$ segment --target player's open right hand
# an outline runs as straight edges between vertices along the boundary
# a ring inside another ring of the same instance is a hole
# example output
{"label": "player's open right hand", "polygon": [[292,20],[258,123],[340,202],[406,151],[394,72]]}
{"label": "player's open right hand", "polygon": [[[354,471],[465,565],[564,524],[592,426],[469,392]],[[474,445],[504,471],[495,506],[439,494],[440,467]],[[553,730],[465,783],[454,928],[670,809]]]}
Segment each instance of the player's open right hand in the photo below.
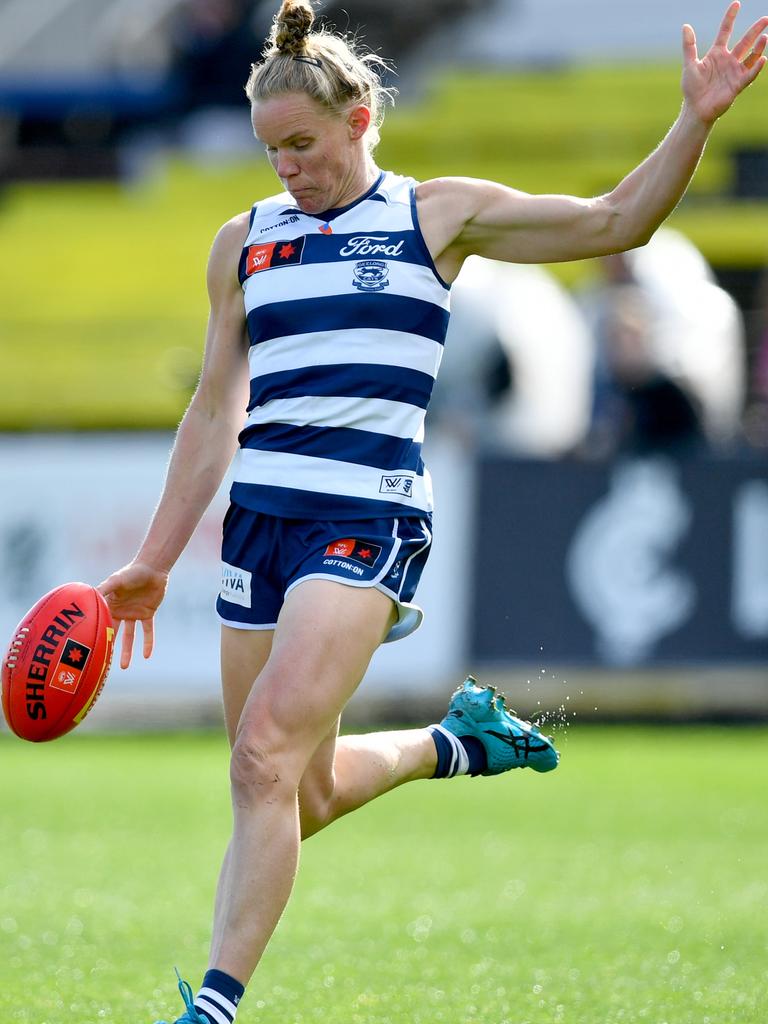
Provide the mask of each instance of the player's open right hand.
{"label": "player's open right hand", "polygon": [[169,575],[142,562],[132,562],[111,575],[96,587],[105,597],[115,622],[124,624],[121,648],[120,667],[124,670],[130,665],[137,621],[141,621],[143,632],[143,656],[146,660],[152,653],[154,642],[154,616],[165,594]]}

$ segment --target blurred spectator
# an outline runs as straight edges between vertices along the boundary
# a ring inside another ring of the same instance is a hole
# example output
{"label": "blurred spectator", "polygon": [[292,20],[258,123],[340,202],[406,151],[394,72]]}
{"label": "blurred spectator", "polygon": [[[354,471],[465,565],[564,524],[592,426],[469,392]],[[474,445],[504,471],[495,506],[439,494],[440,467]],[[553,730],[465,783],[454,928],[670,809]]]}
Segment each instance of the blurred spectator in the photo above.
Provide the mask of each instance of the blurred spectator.
{"label": "blurred spectator", "polygon": [[497,311],[471,277],[462,270],[452,288],[451,301],[451,317],[439,374],[428,413],[429,420],[459,438],[473,449],[496,433],[494,417],[500,403],[513,389],[513,369],[508,356],[500,342]]}
{"label": "blurred spectator", "polygon": [[173,116],[179,120],[179,140],[184,147],[202,156],[253,154],[255,150],[244,91],[251,64],[259,59],[264,39],[256,30],[253,0],[187,0],[175,12],[170,25],[171,62],[169,76],[174,98]]}
{"label": "blurred spectator", "polygon": [[599,382],[596,386],[592,425],[585,452],[591,456],[668,454],[674,457],[683,457],[705,451],[707,444],[698,409],[688,393],[658,367],[653,350],[653,318],[646,296],[636,284],[620,283],[613,287],[610,306],[603,311],[601,338],[601,362]]}
{"label": "blurred spectator", "polygon": [[515,391],[500,405],[497,416],[497,428],[501,441],[521,456],[536,458],[557,458],[566,455],[583,440],[588,429],[591,403],[591,373],[594,345],[583,316],[571,294],[548,269],[540,266],[496,263],[496,300],[498,307],[500,340],[515,369]]}
{"label": "blurred spectator", "polygon": [[592,343],[581,314],[571,296],[546,268],[502,263],[473,256],[466,261],[452,289],[452,317],[433,403],[435,420],[477,443],[501,445],[522,456],[548,458],[565,455],[582,441],[588,428],[591,390]]}
{"label": "blurred spectator", "polygon": [[256,34],[254,23],[254,5],[252,0],[187,0],[175,13],[171,27],[171,74],[175,87],[177,113],[182,117],[205,107],[234,108],[242,112],[246,105],[244,86],[252,63],[258,60],[264,42]]}
{"label": "blurred spectator", "polygon": [[650,357],[660,373],[684,389],[698,410],[707,439],[718,448],[735,441],[740,434],[745,392],[745,340],[743,320],[735,300],[714,283],[714,276],[700,252],[688,239],[672,229],[661,228],[647,246],[599,261],[602,275],[598,283],[582,291],[580,301],[596,340],[595,387],[599,395],[606,369],[606,344],[603,336],[604,322],[613,307],[615,289],[632,283],[644,294],[650,325]]}

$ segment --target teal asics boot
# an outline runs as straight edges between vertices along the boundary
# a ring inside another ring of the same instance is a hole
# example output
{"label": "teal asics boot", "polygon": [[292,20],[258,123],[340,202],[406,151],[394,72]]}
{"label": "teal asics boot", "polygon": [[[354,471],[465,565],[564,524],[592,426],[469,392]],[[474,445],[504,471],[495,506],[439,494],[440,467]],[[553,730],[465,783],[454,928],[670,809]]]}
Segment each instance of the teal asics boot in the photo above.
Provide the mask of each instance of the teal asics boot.
{"label": "teal asics boot", "polygon": [[480,686],[470,675],[451,697],[447,714],[440,725],[457,737],[474,737],[482,743],[487,755],[487,768],[482,775],[496,775],[515,768],[529,767],[538,772],[547,772],[555,769],[559,762],[559,755],[551,738],[543,735],[537,726],[516,717],[506,709],[503,695],[496,692],[493,686]]}
{"label": "teal asics boot", "polygon": [[[177,1024],[211,1024],[208,1017],[200,1013],[195,1009],[192,989],[190,985],[182,979],[177,968],[175,968],[178,981],[178,987],[186,1008],[184,1014],[174,1022]],[[159,1021],[155,1024],[167,1024],[169,1022]]]}

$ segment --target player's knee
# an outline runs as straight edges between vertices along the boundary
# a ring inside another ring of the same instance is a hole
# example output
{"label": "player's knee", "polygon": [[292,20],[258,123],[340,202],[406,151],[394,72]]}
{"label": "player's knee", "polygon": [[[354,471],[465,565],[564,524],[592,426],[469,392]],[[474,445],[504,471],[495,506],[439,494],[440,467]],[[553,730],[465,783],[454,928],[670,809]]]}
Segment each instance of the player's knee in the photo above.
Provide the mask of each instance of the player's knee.
{"label": "player's knee", "polygon": [[289,763],[278,755],[272,745],[265,741],[263,737],[242,734],[236,740],[232,750],[230,765],[230,776],[233,792],[236,799],[248,802],[279,799],[284,795],[295,795],[297,788],[297,782],[293,780]]}

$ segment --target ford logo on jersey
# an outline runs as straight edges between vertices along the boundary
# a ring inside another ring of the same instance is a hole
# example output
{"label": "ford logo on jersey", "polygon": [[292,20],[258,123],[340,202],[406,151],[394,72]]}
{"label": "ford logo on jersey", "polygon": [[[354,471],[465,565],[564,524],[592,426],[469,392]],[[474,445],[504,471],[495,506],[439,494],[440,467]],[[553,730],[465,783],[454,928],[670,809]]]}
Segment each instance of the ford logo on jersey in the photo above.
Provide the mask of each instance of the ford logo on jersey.
{"label": "ford logo on jersey", "polygon": [[389,268],[386,262],[381,260],[367,260],[356,263],[353,270],[354,278],[353,285],[360,290],[371,292],[380,291],[389,285],[388,277]]}
{"label": "ford logo on jersey", "polygon": [[367,235],[351,237],[339,252],[339,256],[370,256],[383,255],[392,257],[403,255],[404,240],[400,239],[397,243],[389,243],[389,235]]}

